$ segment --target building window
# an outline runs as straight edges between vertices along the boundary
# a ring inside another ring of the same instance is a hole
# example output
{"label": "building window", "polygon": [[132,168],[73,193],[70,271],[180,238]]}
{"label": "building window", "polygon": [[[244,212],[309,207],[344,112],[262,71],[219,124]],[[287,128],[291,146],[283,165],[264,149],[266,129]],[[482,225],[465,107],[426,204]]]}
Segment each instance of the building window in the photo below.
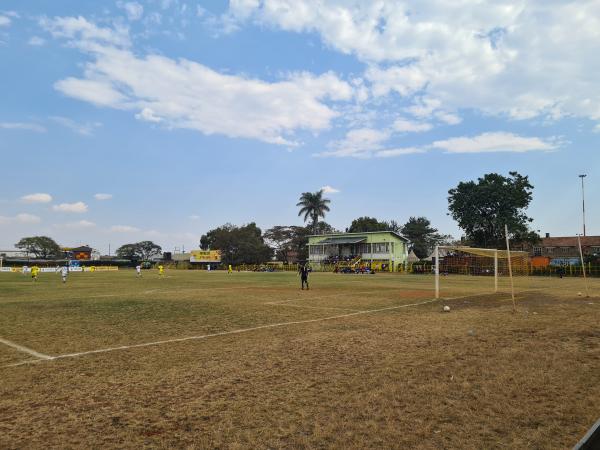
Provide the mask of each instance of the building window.
{"label": "building window", "polygon": [[362,254],[366,254],[371,253],[371,244],[363,243],[364,244],[360,244],[357,246],[358,250],[357,253]]}
{"label": "building window", "polygon": [[598,246],[594,246],[592,247],[591,248],[591,252],[594,253],[600,253],[600,247]]}
{"label": "building window", "polygon": [[554,254],[554,252],[555,248],[553,247],[546,247],[545,250],[546,250],[546,254],[550,255]]}
{"label": "building window", "polygon": [[388,253],[389,251],[389,243],[374,243],[373,246],[373,253]]}
{"label": "building window", "polygon": [[309,253],[312,255],[322,255],[324,252],[324,246],[322,245],[313,245],[309,246]]}
{"label": "building window", "polygon": [[542,254],[542,247],[533,247],[533,252],[534,256],[541,256]]}

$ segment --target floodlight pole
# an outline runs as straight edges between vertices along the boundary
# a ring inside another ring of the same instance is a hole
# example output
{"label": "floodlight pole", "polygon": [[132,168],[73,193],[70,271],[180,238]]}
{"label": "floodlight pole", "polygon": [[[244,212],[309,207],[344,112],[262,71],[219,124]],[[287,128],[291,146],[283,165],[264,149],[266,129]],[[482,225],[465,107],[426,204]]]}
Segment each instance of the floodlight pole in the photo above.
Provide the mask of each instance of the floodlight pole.
{"label": "floodlight pole", "polygon": [[434,253],[435,263],[435,299],[439,299],[440,295],[439,294],[439,247],[440,246],[436,245]]}
{"label": "floodlight pole", "polygon": [[589,292],[586,274],[585,264],[584,261],[582,249],[580,237],[579,233],[577,236],[578,240],[578,244],[580,256],[582,267],[582,271],[584,279],[585,286],[586,292],[586,297],[589,297]]}
{"label": "floodlight pole", "polygon": [[582,207],[583,227],[583,235],[585,238],[586,234],[585,213],[585,205],[584,184],[584,178],[588,175],[584,174],[580,174],[579,177],[581,178],[582,198]]}

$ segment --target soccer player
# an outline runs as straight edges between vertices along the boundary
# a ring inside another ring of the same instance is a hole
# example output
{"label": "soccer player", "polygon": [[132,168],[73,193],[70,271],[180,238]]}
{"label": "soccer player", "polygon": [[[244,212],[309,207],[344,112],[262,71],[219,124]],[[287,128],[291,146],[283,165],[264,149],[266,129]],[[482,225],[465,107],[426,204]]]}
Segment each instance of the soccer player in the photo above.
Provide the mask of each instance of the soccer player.
{"label": "soccer player", "polygon": [[228,266],[228,274],[232,274],[233,270],[232,271],[232,266],[230,263]]}
{"label": "soccer player", "polygon": [[33,280],[33,281],[37,281],[38,273],[40,269],[39,268],[37,265],[34,265],[31,269],[31,276]]}
{"label": "soccer player", "polygon": [[309,272],[308,267],[304,265],[300,267],[299,271],[301,279],[301,289],[304,290],[304,286],[306,283],[306,287],[308,291],[309,289],[308,276]]}
{"label": "soccer player", "polygon": [[63,284],[66,283],[67,278],[68,274],[68,268],[65,264],[60,270],[62,282]]}
{"label": "soccer player", "polygon": [[159,272],[159,276],[162,277],[164,274],[164,269],[163,265],[159,265],[158,268]]}
{"label": "soccer player", "polygon": [[137,265],[135,268],[137,277],[141,277],[142,273],[141,275],[141,265]]}

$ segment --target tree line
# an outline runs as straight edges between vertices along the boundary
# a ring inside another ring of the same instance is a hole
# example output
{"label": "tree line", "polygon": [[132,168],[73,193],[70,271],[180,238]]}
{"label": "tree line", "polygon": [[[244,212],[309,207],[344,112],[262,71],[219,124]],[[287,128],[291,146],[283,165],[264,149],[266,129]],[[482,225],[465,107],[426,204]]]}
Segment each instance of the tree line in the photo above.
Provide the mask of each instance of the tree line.
{"label": "tree line", "polygon": [[[46,236],[33,236],[31,237],[25,237],[19,240],[15,245],[15,247],[36,258],[43,259],[56,259],[64,257],[64,252],[56,241],[50,237]],[[115,252],[116,256],[123,259],[134,261],[147,261],[151,259],[162,255],[162,247],[150,241],[142,241],[135,243],[122,245]]]}
{"label": "tree line", "polygon": [[[316,222],[311,216],[311,222],[308,226],[286,225],[279,225],[268,229],[263,232],[255,223],[239,226],[227,224],[211,230],[200,238],[200,246],[202,250],[215,249],[222,251],[222,261],[227,264],[258,264],[269,260],[274,256],[278,261],[288,262],[298,260],[306,260],[308,256],[308,236],[315,234],[323,234],[340,232],[324,221]],[[390,222],[382,221],[372,217],[361,217],[354,220],[345,231],[352,232],[392,231],[403,235],[411,241],[412,249],[419,258],[427,257],[435,245],[450,242],[451,236],[439,234],[437,229],[433,228],[429,220],[424,217],[412,217],[403,225],[390,226]]]}
{"label": "tree line", "polygon": [[[475,181],[460,182],[456,187],[448,191],[448,204],[449,214],[464,232],[461,244],[475,247],[500,248],[504,245],[504,225],[508,226],[510,239],[521,242],[536,243],[540,237],[528,227],[533,219],[527,216],[526,211],[533,197],[533,188],[527,176],[523,176],[516,172],[509,172],[508,177],[495,173],[486,174]],[[270,260],[273,256],[282,261],[296,259],[305,260],[308,256],[308,236],[312,234],[325,234],[339,231],[323,220],[330,209],[331,200],[324,197],[324,191],[302,193],[297,204],[299,216],[303,218],[305,225],[278,225],[263,231],[254,223],[238,226],[228,223],[209,231],[200,237],[200,249],[222,250],[222,262],[228,264],[257,264]],[[420,259],[428,256],[436,245],[452,243],[452,237],[439,232],[426,217],[410,217],[406,223],[400,224],[394,220],[380,220],[374,217],[363,216],[353,220],[345,232],[392,231],[403,235],[410,241],[411,249]],[[62,253],[57,243],[46,235],[22,238],[15,246],[39,258],[57,257]],[[135,261],[144,261],[160,255],[162,248],[149,240],[120,246],[115,252],[118,257]]]}
{"label": "tree line", "polygon": [[[465,233],[460,244],[485,248],[501,248],[504,244],[504,225],[508,227],[510,239],[521,242],[536,243],[540,238],[528,225],[534,220],[526,215],[526,211],[533,197],[533,188],[527,176],[523,176],[516,172],[509,172],[508,177],[495,173],[486,174],[475,181],[460,182],[456,187],[448,191],[449,214]],[[228,224],[210,231],[200,239],[201,248],[222,249],[224,261],[230,263],[266,261],[268,255],[275,255],[278,260],[289,261],[293,257],[303,260],[308,258],[308,235],[313,234],[323,234],[338,231],[322,220],[330,209],[330,200],[324,197],[324,191],[302,193],[297,205],[300,209],[298,215],[303,217],[306,226],[280,225],[267,229],[263,234],[254,222],[240,227]],[[388,221],[366,216],[354,219],[345,232],[394,231],[404,236],[410,241],[411,249],[419,259],[428,256],[436,245],[449,244],[453,242],[452,236],[440,233],[426,217],[411,217],[402,225],[393,220]]]}

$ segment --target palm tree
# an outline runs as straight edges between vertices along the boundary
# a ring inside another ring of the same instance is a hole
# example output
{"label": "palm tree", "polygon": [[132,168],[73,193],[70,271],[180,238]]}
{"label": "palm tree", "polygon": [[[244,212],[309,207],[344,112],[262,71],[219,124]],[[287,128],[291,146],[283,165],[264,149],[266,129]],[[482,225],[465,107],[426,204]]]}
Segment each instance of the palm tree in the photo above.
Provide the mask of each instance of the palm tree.
{"label": "palm tree", "polygon": [[298,214],[300,216],[304,215],[304,222],[306,222],[310,217],[311,221],[312,232],[316,233],[319,217],[325,218],[325,212],[331,211],[328,205],[330,203],[330,199],[323,198],[323,189],[313,193],[309,192],[302,193],[299,201],[296,206],[301,207],[301,208]]}

